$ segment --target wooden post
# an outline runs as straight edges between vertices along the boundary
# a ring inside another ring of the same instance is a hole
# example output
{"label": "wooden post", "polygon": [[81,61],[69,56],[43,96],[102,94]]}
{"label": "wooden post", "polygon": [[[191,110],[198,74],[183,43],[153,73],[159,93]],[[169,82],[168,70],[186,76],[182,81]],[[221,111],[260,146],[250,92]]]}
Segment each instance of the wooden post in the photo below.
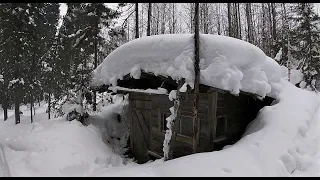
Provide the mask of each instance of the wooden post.
{"label": "wooden post", "polygon": [[197,145],[198,127],[198,116],[199,96],[199,89],[200,73],[199,60],[200,62],[199,55],[199,3],[196,3],[195,6],[195,24],[194,47],[194,67],[195,77],[193,93],[194,92],[193,111],[193,153],[196,153],[197,149]]}
{"label": "wooden post", "polygon": [[171,160],[169,159],[173,159],[173,153],[175,145],[176,136],[178,131],[179,131],[180,124],[180,120],[181,114],[180,116],[181,111],[179,111],[180,103],[180,93],[179,89],[181,88],[183,84],[183,80],[179,80],[177,83],[177,87],[176,98],[174,101],[174,112],[176,115],[175,119],[172,120],[171,128],[172,134],[170,141],[168,144],[169,148],[168,156],[167,157],[164,153],[164,161]]}

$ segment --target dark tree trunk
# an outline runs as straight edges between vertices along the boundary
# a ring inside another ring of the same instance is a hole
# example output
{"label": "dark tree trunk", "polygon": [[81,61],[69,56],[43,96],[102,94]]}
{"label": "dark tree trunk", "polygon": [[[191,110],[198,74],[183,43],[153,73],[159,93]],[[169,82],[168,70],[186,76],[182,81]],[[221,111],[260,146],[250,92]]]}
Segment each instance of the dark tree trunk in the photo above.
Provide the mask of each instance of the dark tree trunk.
{"label": "dark tree trunk", "polygon": [[173,5],[173,11],[172,9],[173,13],[173,17],[171,18],[173,18],[172,21],[172,32],[174,35],[175,31],[175,5],[173,2],[172,7]]}
{"label": "dark tree trunk", "polygon": [[162,13],[161,28],[161,34],[165,34],[165,12],[166,4],[164,3],[162,3]]}
{"label": "dark tree trunk", "polygon": [[8,109],[7,108],[3,108],[4,112],[4,120],[5,122],[8,118]]}
{"label": "dark tree trunk", "polygon": [[[98,51],[98,40],[97,42],[98,36],[98,19],[95,24],[95,30],[94,45],[94,66],[95,70],[97,67],[98,59],[97,61]],[[96,111],[96,91],[94,91],[93,94],[93,111]]]}
{"label": "dark tree trunk", "polygon": [[267,45],[266,40],[266,33],[265,31],[266,25],[265,21],[266,23],[265,18],[266,20],[265,15],[265,7],[263,2],[262,5],[262,33],[261,31],[262,35],[262,48],[264,52],[266,52],[267,55],[267,52],[266,43]]}
{"label": "dark tree trunk", "polygon": [[275,47],[276,39],[277,39],[276,34],[276,16],[275,3],[271,3],[272,19],[272,38],[273,42],[272,47],[273,52],[272,57],[274,57],[275,56],[277,52],[275,51],[277,51]]}
{"label": "dark tree trunk", "polygon": [[148,12],[147,17],[148,15],[147,24],[147,36],[150,36],[151,22],[151,18],[152,8],[152,4],[150,3],[148,3]]}
{"label": "dark tree trunk", "polygon": [[3,104],[4,117],[4,121],[6,121],[8,118],[8,102],[7,93],[6,92],[4,93]]}
{"label": "dark tree trunk", "polygon": [[4,82],[3,91],[4,91],[3,95],[4,99],[3,97],[3,104],[4,116],[4,120],[5,122],[8,118],[8,108],[9,104],[8,99],[9,96],[8,95],[9,93],[7,88],[8,84],[8,73],[7,62],[5,62],[4,75]]}
{"label": "dark tree trunk", "polygon": [[197,149],[197,145],[198,127],[198,116],[199,96],[199,89],[200,73],[200,69],[199,64],[200,60],[199,55],[199,12],[199,3],[196,3],[195,6],[195,28],[194,43],[195,47],[194,56],[194,67],[195,75],[194,92],[193,111],[193,153],[196,153]]}
{"label": "dark tree trunk", "polygon": [[271,57],[272,57],[272,44],[273,44],[272,40],[272,33],[273,29],[272,26],[272,22],[271,7],[271,3],[267,3],[268,7],[268,14],[269,30],[269,35],[271,35],[271,36],[267,37],[269,38],[268,42],[269,46],[268,48],[269,50],[269,54],[266,54]]}
{"label": "dark tree trunk", "polygon": [[252,23],[251,8],[251,3],[246,3],[246,14],[247,20],[248,36],[248,41],[249,43],[253,43],[253,27]]}
{"label": "dark tree trunk", "polygon": [[18,95],[17,94],[19,93],[16,93],[15,98],[15,124],[19,124],[20,122],[20,112],[19,108],[20,100]]}
{"label": "dark tree trunk", "polygon": [[51,93],[49,93],[48,98],[48,119],[50,119],[50,115],[51,111],[50,113],[51,109]]}
{"label": "dark tree trunk", "polygon": [[31,121],[32,124],[33,122],[33,111],[32,113],[33,107],[33,98],[31,95],[30,100],[30,113],[31,117],[30,115]]}
{"label": "dark tree trunk", "polygon": [[228,15],[228,35],[231,37],[233,37],[232,25],[231,10],[231,3],[227,3]]}
{"label": "dark tree trunk", "polygon": [[238,39],[239,39],[239,31],[238,18],[237,7],[237,3],[233,3],[233,12],[234,16],[233,19],[235,25],[234,30],[235,28],[234,33],[235,31],[235,35],[234,37]]}
{"label": "dark tree trunk", "polygon": [[220,10],[220,6],[218,3],[217,8],[217,10],[218,14],[217,12],[218,16],[217,14],[218,19],[217,24],[218,28],[217,26],[218,31],[218,35],[221,35],[221,21],[220,23],[221,18],[220,15],[221,17]]}
{"label": "dark tree trunk", "polygon": [[241,18],[240,7],[240,3],[237,3],[237,8],[238,18],[237,23],[238,21],[239,33],[239,39],[242,39],[241,28]]}
{"label": "dark tree trunk", "polygon": [[139,38],[139,16],[138,7],[138,3],[135,3],[135,13],[136,17],[135,22],[135,38]]}

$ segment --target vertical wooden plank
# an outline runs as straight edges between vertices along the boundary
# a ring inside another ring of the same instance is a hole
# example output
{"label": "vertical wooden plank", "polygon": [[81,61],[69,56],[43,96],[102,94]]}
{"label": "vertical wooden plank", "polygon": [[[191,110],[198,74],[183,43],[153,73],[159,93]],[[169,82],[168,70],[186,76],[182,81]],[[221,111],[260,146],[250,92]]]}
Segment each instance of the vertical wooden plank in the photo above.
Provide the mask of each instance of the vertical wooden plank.
{"label": "vertical wooden plank", "polygon": [[133,105],[131,97],[131,93],[129,93],[129,109],[128,116],[130,128],[130,147],[133,152],[134,148],[134,129],[132,115],[132,109],[133,109],[132,107]]}
{"label": "vertical wooden plank", "polygon": [[215,94],[217,94],[214,92],[212,92],[208,94],[208,114],[207,118],[208,122],[208,129],[209,131],[207,142],[209,142],[207,146],[205,147],[205,151],[209,151],[213,150],[213,118],[214,118],[213,116],[214,112],[213,110]]}
{"label": "vertical wooden plank", "polygon": [[216,116],[217,110],[217,106],[218,92],[214,92],[212,95],[212,115],[211,113],[212,117],[211,115],[212,121],[212,142],[213,140],[212,145],[212,151],[214,147],[214,142],[216,135],[217,120]]}
{"label": "vertical wooden plank", "polygon": [[159,108],[157,108],[158,120],[158,129],[161,133],[162,131],[162,122],[161,109]]}
{"label": "vertical wooden plank", "polygon": [[200,146],[199,140],[200,134],[201,120],[203,120],[203,115],[200,115],[198,111],[197,126],[198,124],[197,128],[196,143],[197,148],[196,152],[204,151],[201,149],[199,149],[199,144]]}

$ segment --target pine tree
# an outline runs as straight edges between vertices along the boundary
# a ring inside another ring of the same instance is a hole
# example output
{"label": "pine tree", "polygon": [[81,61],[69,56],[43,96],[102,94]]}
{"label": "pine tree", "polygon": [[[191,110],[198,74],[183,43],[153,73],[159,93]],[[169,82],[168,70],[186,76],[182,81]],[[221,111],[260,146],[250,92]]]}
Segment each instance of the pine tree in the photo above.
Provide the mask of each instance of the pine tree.
{"label": "pine tree", "polygon": [[68,94],[70,89],[71,90],[78,93],[78,100],[75,102],[83,108],[83,101],[84,93],[88,91],[91,71],[98,66],[98,61],[101,61],[98,56],[105,41],[104,37],[102,37],[100,33],[103,28],[109,28],[114,23],[113,19],[120,15],[118,12],[107,7],[102,3],[68,3],[68,10],[66,15],[64,18],[64,22],[59,31],[59,42],[61,46],[58,50],[59,57],[63,63],[58,65],[63,73],[62,77],[66,77],[61,80],[59,84],[64,85],[63,89],[59,94],[59,98]]}
{"label": "pine tree", "polygon": [[8,71],[5,73],[5,84],[9,86],[5,86],[7,94],[6,95],[10,92],[12,92],[12,97],[14,98],[15,110],[15,122],[16,124],[20,123],[20,112],[19,107],[25,94],[25,86],[24,88],[25,79],[24,79],[27,72],[28,57],[29,55],[26,49],[30,43],[28,37],[31,33],[28,28],[29,26],[30,20],[28,16],[28,12],[31,4],[25,3],[5,3],[1,5],[0,10],[2,33],[1,33],[5,39],[2,45],[5,58],[5,67]]}
{"label": "pine tree", "polygon": [[311,3],[300,3],[295,7],[296,17],[292,18],[298,23],[297,27],[293,29],[292,34],[292,41],[293,49],[292,55],[293,53],[294,58],[299,60],[298,68],[301,68],[304,75],[304,79],[307,85],[311,85],[313,80],[315,79],[315,75],[319,73],[320,64],[319,61],[319,55],[320,49],[319,45],[320,41],[319,27],[320,20],[319,15],[315,13],[314,9],[314,5]]}

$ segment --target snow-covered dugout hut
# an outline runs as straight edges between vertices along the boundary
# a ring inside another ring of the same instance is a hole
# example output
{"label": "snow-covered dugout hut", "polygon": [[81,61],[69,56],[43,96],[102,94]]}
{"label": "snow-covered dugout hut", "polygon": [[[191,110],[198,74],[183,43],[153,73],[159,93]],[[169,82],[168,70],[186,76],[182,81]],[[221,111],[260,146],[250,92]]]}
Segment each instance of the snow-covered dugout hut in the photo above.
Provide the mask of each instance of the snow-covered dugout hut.
{"label": "snow-covered dugout hut", "polygon": [[[175,34],[171,35],[161,35],[139,38],[125,44],[113,51],[93,72],[92,86],[101,92],[107,90],[119,93],[129,94],[129,110],[126,116],[129,120],[130,128],[130,146],[135,158],[142,163],[154,158],[161,158],[163,154],[163,143],[165,136],[166,118],[171,115],[170,109],[175,104],[172,100],[176,93],[178,81],[183,83],[180,89],[180,106],[177,119],[179,125],[177,129],[177,135],[174,143],[173,154],[175,158],[193,153],[193,121],[192,117],[193,95],[191,90],[194,85],[194,39],[192,34]],[[200,90],[198,131],[196,152],[202,152],[220,150],[223,146],[234,143],[240,139],[247,126],[256,116],[259,110],[264,106],[270,104],[280,89],[279,82],[281,78],[281,68],[274,60],[268,57],[257,47],[244,41],[224,36],[200,34]]]}

